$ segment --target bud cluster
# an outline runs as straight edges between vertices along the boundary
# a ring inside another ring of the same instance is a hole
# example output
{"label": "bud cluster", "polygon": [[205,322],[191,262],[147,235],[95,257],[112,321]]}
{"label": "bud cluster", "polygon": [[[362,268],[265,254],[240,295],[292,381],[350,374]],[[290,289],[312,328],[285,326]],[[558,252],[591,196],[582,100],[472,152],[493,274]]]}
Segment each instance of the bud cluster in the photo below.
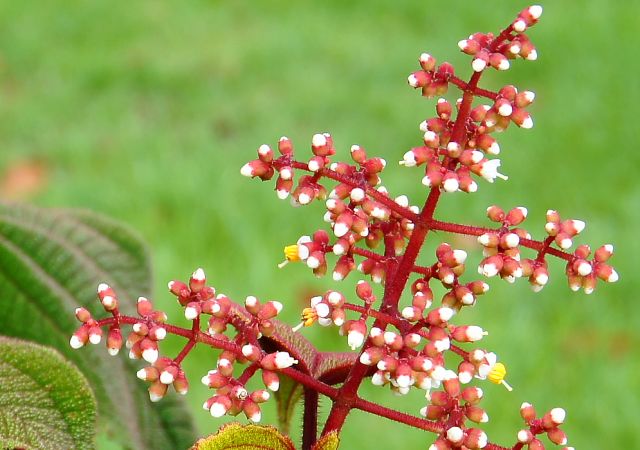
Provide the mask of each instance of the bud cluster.
{"label": "bud cluster", "polygon": [[[250,295],[241,306],[208,285],[204,271],[197,269],[187,283],[172,280],[168,286],[191,323],[191,330],[167,325],[165,313],[154,310],[150,300],[140,296],[137,317],[120,315],[116,293],[102,283],[97,294],[109,318],[95,321],[84,307],[75,311],[82,324],[69,341],[74,348],[101,341],[102,327],[108,327],[107,348],[114,355],[122,345],[121,324],[133,326],[127,340],[131,358],[141,358],[152,364],[138,371],[138,377],[151,383],[149,394],[154,402],[164,397],[170,384],[182,395],[189,387],[180,363],[198,342],[221,350],[214,368],[201,381],[216,392],[203,405],[215,417],[243,412],[254,423],[262,418],[259,404],[270,399],[267,390],[248,391],[247,382],[260,370],[265,388],[278,391],[281,373],[304,385],[306,392],[322,392],[334,402],[322,433],[339,432],[350,410],[356,408],[437,434],[430,450],[505,448],[489,443],[486,433],[475,426],[488,421],[488,415],[479,405],[484,390],[467,385],[480,379],[512,389],[505,379],[507,371],[494,352],[474,347],[487,333],[481,326],[457,322],[462,307],[473,307],[490,286],[482,280],[463,280],[468,253],[445,242],[439,243],[432,261],[423,267],[416,262],[427,238],[439,232],[475,237],[484,250],[477,272],[489,278],[498,276],[511,283],[525,276],[536,292],[549,283],[548,256],[564,259],[570,288],[592,293],[597,279],[615,283],[619,276],[608,263],[614,248],[609,244],[599,247],[590,260],[590,246],[580,244],[572,254],[567,252],[586,225],[581,220],[562,220],[556,211],[547,211],[545,240],[535,240],[521,225],[527,217],[527,209],[519,206],[508,211],[493,205],[486,212],[495,229],[436,220],[434,214],[443,193],[477,192],[480,177],[489,182],[508,178],[498,171],[500,147],[492,134],[503,131],[512,123],[526,130],[534,125],[527,109],[535,99],[533,92],[506,85],[496,92],[477,87],[485,69],[507,70],[514,59],[536,60],[536,49],[525,32],[541,18],[541,6],[525,7],[501,34],[476,33],[459,42],[460,49],[471,57],[472,76],[467,83],[456,76],[453,66],[424,52],[419,59],[421,69],[408,76],[408,83],[427,97],[444,95],[452,85],[463,94],[454,104],[445,98],[437,99],[436,116],[421,122],[422,143],[403,154],[400,166],[424,168],[422,183],[428,192],[423,207],[413,206],[405,195],[391,196],[380,180],[387,163],[380,157],[369,156],[361,145],[350,146],[350,163],[333,161],[337,151],[332,135],[324,132],[311,136],[310,157],[296,160],[291,139],[280,137],[276,152],[267,143],[259,146],[256,158],[239,169],[242,175],[267,181],[277,176],[274,189],[281,200],[290,197],[293,206],[309,205],[315,200],[324,202],[323,216],[330,230],[321,229],[284,248],[285,261],[278,267],[301,261],[319,277],[326,274],[334,257],[332,276],[335,281],[344,280],[354,269],[371,278],[384,293],[376,296],[370,283],[362,279],[356,284],[356,304],[334,289],[311,298],[294,332],[317,323],[337,326],[354,354],[315,351],[313,346],[276,320],[284,305],[277,301],[262,302]],[[566,445],[566,436],[559,426],[564,420],[564,410],[557,407],[538,419],[532,406],[525,403],[520,411],[527,427],[516,434],[518,441],[512,448],[543,449],[539,436],[545,434],[552,443]],[[357,389],[365,377],[397,394],[407,395],[413,387],[426,391],[427,404],[420,412],[423,417],[411,416],[359,398]],[[311,448],[316,438],[317,418],[317,397],[305,395],[304,449]],[[158,343],[169,332],[189,339],[176,358],[159,357]],[[439,303],[434,297],[434,290],[445,288]],[[524,251],[534,251],[530,258],[523,257]]]}

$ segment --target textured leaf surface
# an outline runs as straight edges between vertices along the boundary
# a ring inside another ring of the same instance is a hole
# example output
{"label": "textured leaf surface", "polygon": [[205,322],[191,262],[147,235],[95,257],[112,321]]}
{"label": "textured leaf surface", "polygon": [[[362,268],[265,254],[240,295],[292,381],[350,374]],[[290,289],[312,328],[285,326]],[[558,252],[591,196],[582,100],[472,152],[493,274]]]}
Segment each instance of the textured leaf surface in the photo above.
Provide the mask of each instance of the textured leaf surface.
{"label": "textured leaf surface", "polygon": [[[299,361],[297,368],[328,384],[337,384],[343,382],[350,369],[355,362],[357,354],[348,352],[340,353],[320,352],[303,336],[299,333],[294,333],[289,325],[274,320],[275,332],[272,336],[261,338],[266,351],[274,351],[279,350],[288,352]],[[301,385],[286,377],[280,375],[280,388],[274,395],[277,405],[278,418],[280,429],[287,434],[290,428],[290,423],[298,403],[303,394],[303,390]]]}
{"label": "textured leaf surface", "polygon": [[270,426],[248,425],[242,425],[238,423],[231,423],[224,426],[215,434],[199,440],[194,445],[190,450],[240,450],[258,449],[265,450],[296,450],[290,438],[282,434],[275,428]]}
{"label": "textured leaf surface", "polygon": [[338,449],[340,441],[338,434],[334,431],[326,435],[320,439],[315,444],[312,449],[315,450],[334,450]]}
{"label": "textured leaf surface", "polygon": [[302,385],[283,375],[280,375],[280,385],[278,390],[273,394],[276,401],[277,409],[278,422],[280,430],[287,435],[290,431],[290,424],[295,411],[296,406],[303,394],[303,389]]}
{"label": "textured leaf surface", "polygon": [[149,260],[144,245],[128,229],[111,220],[85,211],[66,211],[0,204],[0,334],[23,338],[52,346],[77,365],[89,380],[98,401],[100,424],[106,426],[117,440],[127,448],[144,449],[167,449],[186,448],[192,444],[196,434],[189,414],[177,397],[171,394],[156,405],[149,402],[145,384],[136,379],[135,374],[139,364],[128,360],[125,356],[110,357],[104,347],[73,351],[68,344],[69,338],[78,325],[73,313],[76,306],[84,306],[97,317],[104,317],[104,312],[96,298],[95,287],[103,280],[115,288],[121,300],[121,309],[127,313],[134,313],[134,299],[141,295],[150,295],[151,277]]}
{"label": "textured leaf surface", "polygon": [[94,441],[96,410],[96,403],[87,380],[74,365],[64,359],[61,354],[50,348],[25,341],[0,336],[0,448],[67,449],[94,449]]}

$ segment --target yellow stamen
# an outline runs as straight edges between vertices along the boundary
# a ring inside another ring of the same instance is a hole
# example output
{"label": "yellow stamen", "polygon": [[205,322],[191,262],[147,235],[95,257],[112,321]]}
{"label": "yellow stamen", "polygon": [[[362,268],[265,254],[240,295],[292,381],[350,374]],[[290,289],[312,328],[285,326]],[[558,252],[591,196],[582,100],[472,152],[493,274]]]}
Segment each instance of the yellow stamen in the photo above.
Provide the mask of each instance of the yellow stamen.
{"label": "yellow stamen", "polygon": [[293,245],[289,245],[284,248],[284,252],[286,260],[291,261],[300,261],[300,259],[298,249],[298,245],[296,244],[291,244]]}
{"label": "yellow stamen", "polygon": [[493,367],[490,372],[488,376],[489,381],[496,384],[502,384],[508,391],[512,391],[513,389],[504,379],[507,372],[506,368],[504,364],[497,362]]}
{"label": "yellow stamen", "polygon": [[298,244],[293,244],[284,247],[285,260],[277,266],[280,268],[284,267],[287,263],[291,261],[295,262],[301,260],[299,256],[298,248]]}
{"label": "yellow stamen", "polygon": [[318,318],[317,314],[313,308],[304,308],[301,317],[302,321],[297,326],[292,329],[295,333],[303,327],[308,327],[312,325]]}

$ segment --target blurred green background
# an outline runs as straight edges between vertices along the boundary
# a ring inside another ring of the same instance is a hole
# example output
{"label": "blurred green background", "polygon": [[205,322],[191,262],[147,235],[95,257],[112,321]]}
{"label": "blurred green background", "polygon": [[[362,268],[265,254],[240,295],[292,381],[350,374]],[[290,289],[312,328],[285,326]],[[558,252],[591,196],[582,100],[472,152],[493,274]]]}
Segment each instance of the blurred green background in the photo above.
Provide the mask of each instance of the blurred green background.
{"label": "blurred green background", "polygon": [[[469,59],[458,51],[457,41],[476,31],[498,31],[529,3],[503,0],[490,2],[448,1],[205,2],[1,1],[0,7],[0,197],[42,205],[87,208],[126,222],[148,242],[153,256],[157,299],[174,321],[182,315],[164,290],[168,279],[184,279],[201,265],[216,288],[241,302],[248,293],[285,302],[285,319],[294,324],[305,297],[334,285],[329,279],[315,280],[307,269],[293,265],[278,271],[282,247],[321,225],[322,205],[296,209],[276,199],[271,186],[240,177],[239,169],[263,142],[274,144],[282,134],[288,135],[305,158],[312,133],[330,130],[339,150],[338,157],[347,160],[350,144],[357,143],[390,162],[382,179],[393,195],[407,193],[413,204],[422,204],[426,194],[419,170],[395,167],[405,150],[422,142],[417,123],[434,113],[433,103],[406,86],[406,75],[418,68],[417,57],[423,50],[454,64],[460,77],[470,75]],[[597,245],[611,241],[618,249],[613,261],[622,278],[616,285],[600,286],[591,297],[567,290],[562,264],[554,263],[550,286],[535,296],[524,281],[512,286],[492,279],[492,291],[457,321],[481,325],[491,333],[484,343],[507,364],[514,392],[483,383],[490,422],[486,427],[491,441],[511,446],[520,426],[519,403],[529,400],[541,411],[557,406],[566,407],[569,443],[577,448],[640,448],[638,433],[640,316],[636,311],[640,184],[636,181],[640,167],[638,121],[640,117],[637,48],[638,2],[547,2],[541,23],[529,32],[540,53],[537,63],[517,61],[507,73],[488,72],[482,84],[493,89],[509,83],[537,92],[533,130],[510,129],[500,137],[503,171],[510,176],[509,182],[481,183],[477,195],[444,195],[436,216],[441,219],[488,225],[484,210],[490,204],[529,207],[528,228],[535,237],[543,237],[544,211],[555,207],[563,216],[585,219],[588,227],[578,241]],[[342,448],[427,448],[433,436],[357,412],[348,418]],[[208,393],[197,381],[214,363],[210,352],[201,349],[188,362],[193,387],[187,398],[203,435],[215,431],[220,424],[199,408]],[[370,399],[416,414],[425,401],[418,391],[401,400],[366,383],[361,392]],[[313,328],[304,331],[321,349],[346,349],[335,329]],[[432,234],[429,248],[449,236]],[[350,276],[343,289],[350,294],[356,275]],[[100,436],[100,448],[111,448],[108,436]],[[478,250],[469,256],[472,264],[481,260]],[[472,243],[456,240],[457,245],[474,249]],[[177,351],[179,342],[172,342],[168,354]]]}

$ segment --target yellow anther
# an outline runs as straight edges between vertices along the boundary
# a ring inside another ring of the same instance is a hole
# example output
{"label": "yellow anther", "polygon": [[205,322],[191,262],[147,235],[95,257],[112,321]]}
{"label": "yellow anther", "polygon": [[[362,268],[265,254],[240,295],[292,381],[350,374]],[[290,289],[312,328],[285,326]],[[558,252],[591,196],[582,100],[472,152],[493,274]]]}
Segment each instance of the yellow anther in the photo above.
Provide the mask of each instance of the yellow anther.
{"label": "yellow anther", "polygon": [[497,362],[493,367],[487,377],[492,383],[498,384],[502,384],[507,390],[512,391],[513,389],[504,379],[506,375],[507,371],[505,365],[499,362]]}
{"label": "yellow anther", "polygon": [[300,261],[300,259],[298,249],[298,245],[296,244],[292,244],[294,245],[289,245],[285,247],[284,248],[284,254],[287,261]]}
{"label": "yellow anther", "polygon": [[295,333],[303,327],[308,327],[312,325],[318,318],[316,311],[312,308],[304,308],[301,316],[302,322],[292,329]]}
{"label": "yellow anther", "polygon": [[295,262],[301,260],[299,254],[298,248],[298,244],[293,244],[284,247],[284,251],[285,259],[282,263],[278,264],[279,269],[280,268],[284,267],[287,263],[291,261]]}

